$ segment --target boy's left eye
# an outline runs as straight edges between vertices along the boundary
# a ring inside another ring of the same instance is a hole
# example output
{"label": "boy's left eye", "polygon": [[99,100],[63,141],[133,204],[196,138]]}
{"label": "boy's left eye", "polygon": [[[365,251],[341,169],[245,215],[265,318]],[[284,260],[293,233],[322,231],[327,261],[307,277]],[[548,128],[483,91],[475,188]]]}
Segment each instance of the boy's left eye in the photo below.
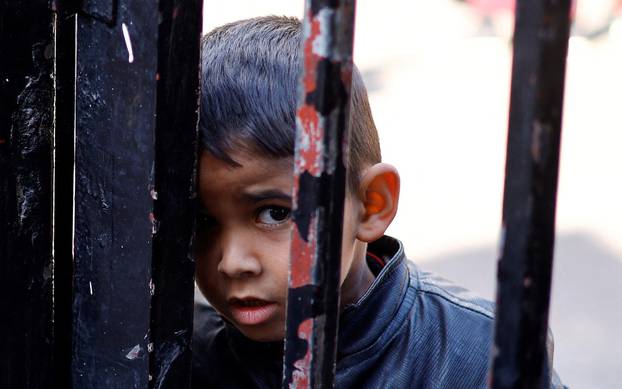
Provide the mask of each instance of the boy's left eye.
{"label": "boy's left eye", "polygon": [[285,222],[290,218],[291,211],[288,207],[274,206],[266,206],[268,207],[261,208],[258,212],[256,220],[257,222],[268,225],[276,225],[281,224]]}

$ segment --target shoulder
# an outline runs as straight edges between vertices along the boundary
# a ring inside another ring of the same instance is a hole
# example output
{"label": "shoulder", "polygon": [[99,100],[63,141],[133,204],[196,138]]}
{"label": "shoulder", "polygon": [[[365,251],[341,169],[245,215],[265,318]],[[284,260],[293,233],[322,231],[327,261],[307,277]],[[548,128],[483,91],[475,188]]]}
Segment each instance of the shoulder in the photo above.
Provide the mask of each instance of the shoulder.
{"label": "shoulder", "polygon": [[417,322],[422,329],[431,328],[444,331],[449,336],[448,341],[456,340],[463,341],[462,337],[468,339],[468,343],[474,343],[487,350],[491,343],[492,331],[494,324],[494,303],[480,297],[468,290],[434,274],[420,270],[413,262],[407,261],[409,273],[409,288],[415,295],[415,303],[412,312],[417,315]]}
{"label": "shoulder", "polygon": [[484,321],[491,322],[494,320],[494,305],[491,301],[487,300],[456,284],[435,274],[421,270],[411,261],[407,261],[410,275],[410,284],[419,294],[431,299],[438,299],[446,304],[449,309],[465,312],[463,313],[467,315],[471,315]]}
{"label": "shoulder", "polygon": [[416,347],[419,374],[428,376],[428,381],[437,383],[438,387],[471,388],[485,387],[494,327],[494,304],[465,289],[431,273],[422,271],[408,260],[409,278],[409,291],[413,294],[414,302],[411,312],[410,326]]}
{"label": "shoulder", "polygon": [[[465,388],[485,387],[494,333],[494,303],[479,296],[466,289],[432,273],[420,270],[414,263],[408,261],[410,288],[417,297],[413,310],[417,317],[416,321],[418,349],[425,350],[425,357],[434,359],[435,368],[427,371],[436,371],[439,376],[435,378],[437,383],[442,382],[440,387]],[[548,330],[547,347],[549,357],[548,364],[551,373],[551,388],[563,388],[558,376],[552,369],[553,343],[552,333]],[[429,349],[430,344],[438,345],[435,349]]]}

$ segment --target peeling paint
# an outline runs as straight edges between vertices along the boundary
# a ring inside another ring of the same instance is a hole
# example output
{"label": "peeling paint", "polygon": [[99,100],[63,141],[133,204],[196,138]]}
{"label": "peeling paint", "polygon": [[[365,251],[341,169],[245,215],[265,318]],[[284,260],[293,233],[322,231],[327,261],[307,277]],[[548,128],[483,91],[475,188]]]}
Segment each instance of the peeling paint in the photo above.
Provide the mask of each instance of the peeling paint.
{"label": "peeling paint", "polygon": [[330,57],[333,53],[331,49],[330,41],[326,38],[330,36],[335,11],[330,8],[322,8],[315,16],[314,20],[318,25],[317,29],[318,33],[313,35],[310,41],[313,53],[317,56],[323,58]]}
{"label": "peeling paint", "polygon": [[131,350],[124,356],[129,360],[141,359],[145,356],[143,350],[140,345],[139,346],[138,344],[131,348]]}
{"label": "peeling paint", "polygon": [[315,261],[315,256],[317,249],[317,217],[313,217],[310,221],[310,226],[308,235],[303,237],[297,225],[294,226],[294,231],[292,235],[291,247],[291,251],[296,253],[296,265],[297,269],[290,271],[290,288],[297,288],[313,282],[313,265]]}
{"label": "peeling paint", "polygon": [[[311,386],[310,378],[311,374],[312,352],[311,347],[308,347],[306,352],[303,358],[295,362],[294,365],[296,369],[293,373],[293,379],[289,387],[293,389],[298,388],[307,388]],[[308,319],[301,323],[298,330],[298,334],[299,338],[305,340],[310,346],[313,335],[313,319]]]}
{"label": "peeling paint", "polygon": [[159,228],[159,223],[158,219],[157,221],[153,212],[150,212],[149,214],[149,218],[152,228],[152,235],[154,235],[158,232]]}
{"label": "peeling paint", "polygon": [[354,1],[332,2],[310,0],[306,3],[305,20],[303,24],[304,44],[303,72],[296,115],[296,139],[292,213],[294,222],[292,234],[283,387],[306,388],[332,385],[335,371],[325,371],[323,366],[332,366],[336,348],[339,283],[341,240],[332,237],[341,236],[343,207],[346,175],[344,159],[347,147],[347,110],[352,68],[351,64],[354,14]]}
{"label": "peeling paint", "polygon": [[131,40],[130,37],[128,28],[126,24],[122,22],[122,29],[125,42],[128,53],[128,60],[129,64],[134,62],[134,57]]}

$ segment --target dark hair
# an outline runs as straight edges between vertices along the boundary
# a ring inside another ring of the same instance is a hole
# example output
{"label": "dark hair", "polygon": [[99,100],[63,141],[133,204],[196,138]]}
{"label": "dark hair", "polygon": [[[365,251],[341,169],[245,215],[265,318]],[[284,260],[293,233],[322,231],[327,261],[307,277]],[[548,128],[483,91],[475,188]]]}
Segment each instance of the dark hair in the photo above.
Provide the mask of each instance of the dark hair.
{"label": "dark hair", "polygon": [[[199,125],[204,149],[217,158],[236,166],[237,162],[229,156],[233,151],[240,150],[276,158],[293,156],[294,152],[298,79],[302,71],[301,45],[302,41],[302,26],[297,18],[267,16],[235,22],[216,28],[204,36],[202,42],[201,110]],[[350,148],[348,164],[349,180],[352,190],[358,185],[359,175],[364,164],[380,162],[381,157],[377,131],[371,113],[366,90],[360,74],[355,66],[353,73],[350,114]]]}

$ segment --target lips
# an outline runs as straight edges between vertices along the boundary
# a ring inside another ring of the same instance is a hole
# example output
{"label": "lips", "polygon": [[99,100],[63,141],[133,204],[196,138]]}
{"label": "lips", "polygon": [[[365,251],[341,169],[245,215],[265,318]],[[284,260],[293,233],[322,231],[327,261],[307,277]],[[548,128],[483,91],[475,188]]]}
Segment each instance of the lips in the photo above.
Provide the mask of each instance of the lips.
{"label": "lips", "polygon": [[228,301],[232,318],[238,323],[242,325],[256,325],[267,321],[275,314],[277,307],[276,303],[253,297],[249,297],[245,298],[230,298]]}

